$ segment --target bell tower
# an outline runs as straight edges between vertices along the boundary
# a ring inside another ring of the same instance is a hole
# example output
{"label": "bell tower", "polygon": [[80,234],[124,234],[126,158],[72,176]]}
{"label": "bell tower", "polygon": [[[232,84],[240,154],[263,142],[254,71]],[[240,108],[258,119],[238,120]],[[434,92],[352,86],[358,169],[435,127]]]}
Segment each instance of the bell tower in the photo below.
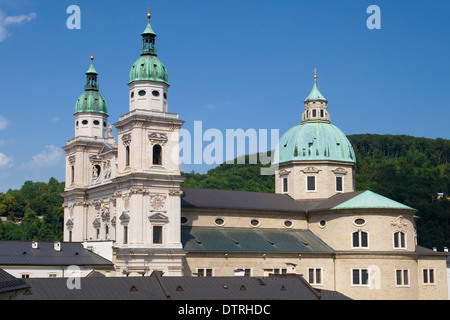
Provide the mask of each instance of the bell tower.
{"label": "bell tower", "polygon": [[118,158],[117,177],[112,181],[117,185],[116,196],[116,240],[112,250],[117,272],[126,275],[148,275],[155,270],[162,271],[165,275],[182,276],[184,254],[181,242],[181,185],[184,180],[179,169],[179,147],[180,129],[184,121],[180,120],[178,114],[168,112],[167,107],[168,79],[167,70],[157,56],[155,41],[156,35],[150,25],[150,14],[149,12],[147,27],[142,34],[143,40],[141,55],[131,68],[129,83],[130,105],[129,112],[121,116],[115,126],[118,132]]}

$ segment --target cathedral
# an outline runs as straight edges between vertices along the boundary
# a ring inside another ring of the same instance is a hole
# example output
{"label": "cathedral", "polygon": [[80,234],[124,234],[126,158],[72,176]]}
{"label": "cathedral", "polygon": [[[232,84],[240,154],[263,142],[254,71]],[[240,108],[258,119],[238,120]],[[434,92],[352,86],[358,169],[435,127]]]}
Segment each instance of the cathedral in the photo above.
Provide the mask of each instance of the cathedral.
{"label": "cathedral", "polygon": [[66,155],[66,182],[64,194],[64,242],[83,242],[92,247],[106,245],[114,265],[110,277],[149,276],[154,271],[161,271],[164,276],[196,276],[200,277],[233,276],[262,277],[272,275],[301,274],[314,288],[337,291],[355,299],[447,299],[446,256],[417,245],[414,209],[370,191],[355,191],[355,174],[356,158],[351,144],[342,131],[332,124],[326,98],[321,93],[315,76],[312,90],[305,100],[301,123],[287,131],[281,138],[273,155],[272,164],[275,169],[275,193],[196,189],[182,188],[184,179],[180,171],[180,129],[184,122],[178,114],[169,112],[168,99],[169,83],[167,69],[158,57],[155,34],[148,15],[148,23],[142,34],[142,44],[139,57],[131,67],[128,82],[129,107],[114,125],[117,132],[116,138],[109,122],[107,102],[99,91],[98,74],[91,59],[83,92],[76,102],[74,117],[74,136],[63,148]]}

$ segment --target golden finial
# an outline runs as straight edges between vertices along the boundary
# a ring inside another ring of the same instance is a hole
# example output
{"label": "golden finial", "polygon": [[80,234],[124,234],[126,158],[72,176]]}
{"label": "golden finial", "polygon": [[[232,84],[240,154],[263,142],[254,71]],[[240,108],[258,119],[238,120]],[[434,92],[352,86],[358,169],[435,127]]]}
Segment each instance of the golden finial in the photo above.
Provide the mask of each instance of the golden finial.
{"label": "golden finial", "polygon": [[90,60],[93,61],[94,60],[93,51],[91,51],[91,55]]}
{"label": "golden finial", "polygon": [[314,73],[314,79],[316,83],[317,80],[317,71],[316,67],[314,71],[315,75]]}
{"label": "golden finial", "polygon": [[150,11],[150,7],[148,7],[148,12],[147,17],[149,21],[151,17]]}

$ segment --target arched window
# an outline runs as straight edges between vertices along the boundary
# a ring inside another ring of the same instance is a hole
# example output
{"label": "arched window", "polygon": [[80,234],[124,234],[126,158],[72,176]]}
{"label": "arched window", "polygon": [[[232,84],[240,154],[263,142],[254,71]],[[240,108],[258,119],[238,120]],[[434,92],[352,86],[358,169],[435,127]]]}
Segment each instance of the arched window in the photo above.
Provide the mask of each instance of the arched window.
{"label": "arched window", "polygon": [[157,144],[153,146],[153,165],[162,165],[162,149],[160,145]]}
{"label": "arched window", "polygon": [[405,233],[400,231],[401,232],[395,232],[394,235],[394,248],[399,249],[406,249],[406,235]]}
{"label": "arched window", "polygon": [[363,231],[357,231],[352,234],[352,248],[368,248],[368,233]]}

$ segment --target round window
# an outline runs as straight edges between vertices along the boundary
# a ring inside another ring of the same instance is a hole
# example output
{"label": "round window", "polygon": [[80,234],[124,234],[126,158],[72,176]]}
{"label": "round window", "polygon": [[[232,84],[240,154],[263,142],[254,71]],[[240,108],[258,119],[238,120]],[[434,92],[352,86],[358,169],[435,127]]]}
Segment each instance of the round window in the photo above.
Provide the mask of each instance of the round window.
{"label": "round window", "polygon": [[97,120],[95,120],[93,121],[94,125],[98,125],[101,123]]}
{"label": "round window", "polygon": [[142,90],[141,90],[137,93],[141,96],[145,96],[146,95],[146,91]]}
{"label": "round window", "polygon": [[164,92],[163,96],[165,100],[166,98],[167,100],[167,93]]}
{"label": "round window", "polygon": [[79,124],[79,121],[76,121],[76,126],[80,125]]}
{"label": "round window", "polygon": [[153,96],[158,97],[160,95],[159,91],[153,90],[152,93]]}
{"label": "round window", "polygon": [[215,220],[215,224],[219,226],[225,225],[224,224],[224,219],[220,218],[216,218]]}
{"label": "round window", "polygon": [[88,124],[88,120],[83,120],[82,123],[83,125],[87,125]]}
{"label": "round window", "polygon": [[289,220],[287,220],[284,222],[284,226],[287,228],[291,228],[293,226],[293,222]]}
{"label": "round window", "polygon": [[360,226],[364,225],[366,222],[364,219],[360,218],[356,219],[355,218],[354,223],[355,225]]}
{"label": "round window", "polygon": [[255,219],[252,219],[250,222],[250,224],[254,227],[260,226],[258,225],[260,224],[259,220]]}
{"label": "round window", "polygon": [[131,96],[130,94],[131,98],[134,98],[134,92],[131,92]]}
{"label": "round window", "polygon": [[182,216],[181,219],[181,224],[185,224],[189,221],[188,220],[186,217]]}
{"label": "round window", "polygon": [[320,220],[319,223],[318,222],[320,228],[324,228],[325,227],[327,222],[325,221],[327,220]]}

